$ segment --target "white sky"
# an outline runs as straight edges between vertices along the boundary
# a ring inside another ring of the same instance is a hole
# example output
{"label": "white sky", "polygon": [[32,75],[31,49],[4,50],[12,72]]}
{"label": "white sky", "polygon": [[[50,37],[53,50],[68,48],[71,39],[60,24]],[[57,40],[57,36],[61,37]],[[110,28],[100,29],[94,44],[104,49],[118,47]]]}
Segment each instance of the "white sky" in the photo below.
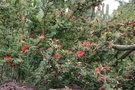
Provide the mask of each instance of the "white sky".
{"label": "white sky", "polygon": [[[109,14],[112,14],[113,10],[116,10],[118,8],[119,4],[117,1],[113,0],[106,0],[102,3],[109,4]],[[128,2],[128,0],[124,0],[122,1]]]}

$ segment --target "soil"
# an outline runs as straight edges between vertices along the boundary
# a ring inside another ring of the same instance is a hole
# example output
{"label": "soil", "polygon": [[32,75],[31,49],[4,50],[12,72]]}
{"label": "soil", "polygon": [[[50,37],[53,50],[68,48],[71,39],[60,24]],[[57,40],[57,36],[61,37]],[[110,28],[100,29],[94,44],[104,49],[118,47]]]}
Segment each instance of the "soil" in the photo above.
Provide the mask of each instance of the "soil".
{"label": "soil", "polygon": [[[20,83],[18,82],[6,81],[0,86],[0,90],[40,90],[35,87],[37,86],[28,86],[28,84]],[[82,90],[81,87],[80,87],[76,85],[72,85],[68,86],[65,86],[65,88],[55,89],[48,89],[51,90]]]}
{"label": "soil", "polygon": [[16,82],[9,81],[5,81],[0,87],[0,90],[39,90],[34,86],[28,86],[27,84]]}

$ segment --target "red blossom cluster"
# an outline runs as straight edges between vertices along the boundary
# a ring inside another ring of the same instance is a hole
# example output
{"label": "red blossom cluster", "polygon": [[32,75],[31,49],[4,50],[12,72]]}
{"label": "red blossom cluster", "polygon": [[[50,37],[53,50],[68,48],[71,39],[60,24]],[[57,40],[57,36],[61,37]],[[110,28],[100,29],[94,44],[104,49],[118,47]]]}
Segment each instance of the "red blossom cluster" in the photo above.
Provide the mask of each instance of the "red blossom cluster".
{"label": "red blossom cluster", "polygon": [[59,54],[58,53],[55,57],[58,59],[60,59],[61,55]]}
{"label": "red blossom cluster", "polygon": [[57,45],[58,49],[61,49],[62,47],[62,45],[58,44]]}
{"label": "red blossom cluster", "polygon": [[[96,75],[97,73],[102,74],[104,71],[104,73],[108,73],[108,72],[110,69],[110,67],[103,67],[99,66],[92,72]],[[103,80],[105,79],[101,76],[102,77],[100,77],[97,79]]]}
{"label": "red blossom cluster", "polygon": [[15,66],[16,64],[11,62],[10,59],[12,58],[10,56],[6,56],[4,57],[6,60],[5,64],[8,65]]}
{"label": "red blossom cluster", "polygon": [[129,25],[134,26],[135,26],[135,23],[132,23]]}
{"label": "red blossom cluster", "polygon": [[25,46],[22,46],[21,49],[23,51],[24,51],[29,47]]}
{"label": "red blossom cluster", "polygon": [[80,43],[80,46],[88,46],[92,43],[88,42],[84,42],[86,43]]}
{"label": "red blossom cluster", "polygon": [[10,56],[6,56],[3,58],[7,59],[11,59],[11,57]]}
{"label": "red blossom cluster", "polygon": [[45,31],[42,29],[40,29],[39,32],[42,33]]}
{"label": "red blossom cluster", "polygon": [[44,39],[46,37],[44,35],[40,35],[37,37]]}
{"label": "red blossom cluster", "polygon": [[131,76],[135,76],[135,74],[131,73],[133,74],[126,74],[125,77],[128,78]]}
{"label": "red blossom cluster", "polygon": [[78,51],[77,54],[79,56],[83,56],[84,54],[84,52],[82,51]]}
{"label": "red blossom cluster", "polygon": [[109,25],[110,25],[114,24],[111,22],[106,23]]}

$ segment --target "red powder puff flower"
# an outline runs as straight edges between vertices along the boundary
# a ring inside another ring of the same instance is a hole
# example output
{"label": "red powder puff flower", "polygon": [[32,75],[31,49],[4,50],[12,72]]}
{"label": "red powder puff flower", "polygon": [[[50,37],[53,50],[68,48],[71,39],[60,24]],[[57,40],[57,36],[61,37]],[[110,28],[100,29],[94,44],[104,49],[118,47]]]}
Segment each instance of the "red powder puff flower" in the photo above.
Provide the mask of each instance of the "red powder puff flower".
{"label": "red powder puff flower", "polygon": [[60,49],[63,47],[59,44],[57,44],[57,47]]}
{"label": "red powder puff flower", "polygon": [[40,29],[39,32],[41,32],[41,33],[45,31],[42,29]]}
{"label": "red powder puff flower", "polygon": [[22,20],[23,21],[27,20],[23,17]]}
{"label": "red powder puff flower", "polygon": [[102,77],[100,77],[97,79],[104,80],[104,78]]}
{"label": "red powder puff flower", "polygon": [[86,42],[85,45],[88,46],[90,45],[90,42]]}
{"label": "red powder puff flower", "polygon": [[132,23],[129,25],[134,26],[135,26],[135,23]]}
{"label": "red powder puff flower", "polygon": [[11,59],[11,57],[9,56],[7,56],[3,58],[7,59]]}
{"label": "red powder puff flower", "polygon": [[45,38],[45,36],[44,35],[40,35],[37,37],[41,38]]}
{"label": "red powder puff flower", "polygon": [[61,14],[61,12],[62,11],[58,10],[58,14]]}
{"label": "red powder puff flower", "polygon": [[68,16],[68,19],[72,18],[70,17],[72,16]]}
{"label": "red powder puff flower", "polygon": [[112,25],[113,23],[112,22],[108,22],[108,25]]}
{"label": "red powder puff flower", "polygon": [[84,55],[84,52],[80,51],[79,52],[78,50],[77,55],[82,56]]}
{"label": "red powder puff flower", "polygon": [[128,78],[129,78],[129,74],[126,74],[125,77]]}
{"label": "red powder puff flower", "polygon": [[17,64],[13,63],[10,65],[14,66]]}
{"label": "red powder puff flower", "polygon": [[128,40],[128,37],[125,37],[126,40]]}
{"label": "red powder puff flower", "polygon": [[101,70],[101,68],[102,67],[98,66],[98,69]]}
{"label": "red powder puff flower", "polygon": [[98,71],[98,69],[96,69],[95,68],[94,73],[97,73]]}
{"label": "red powder puff flower", "polygon": [[78,45],[83,46],[86,44],[81,43]]}
{"label": "red powder puff flower", "polygon": [[53,39],[52,42],[53,43],[57,41],[57,39]]}
{"label": "red powder puff flower", "polygon": [[22,46],[21,48],[23,51],[27,49],[28,47],[26,46]]}
{"label": "red powder puff flower", "polygon": [[90,51],[89,54],[93,54],[93,51]]}
{"label": "red powder puff flower", "polygon": [[57,54],[56,57],[58,59],[60,59],[61,55]]}

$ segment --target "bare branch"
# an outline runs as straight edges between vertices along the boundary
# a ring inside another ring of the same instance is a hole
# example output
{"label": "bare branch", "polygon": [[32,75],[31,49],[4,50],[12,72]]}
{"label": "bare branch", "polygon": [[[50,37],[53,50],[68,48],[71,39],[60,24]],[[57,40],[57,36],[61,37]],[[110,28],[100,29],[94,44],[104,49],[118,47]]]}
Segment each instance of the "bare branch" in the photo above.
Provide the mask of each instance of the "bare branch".
{"label": "bare branch", "polygon": [[127,51],[118,59],[124,59],[125,58],[131,53],[135,50],[135,44],[131,45],[112,45],[112,49],[113,48],[119,51]]}
{"label": "bare branch", "polygon": [[112,49],[113,48],[120,51],[131,50],[135,50],[135,44],[131,45],[112,45]]}

